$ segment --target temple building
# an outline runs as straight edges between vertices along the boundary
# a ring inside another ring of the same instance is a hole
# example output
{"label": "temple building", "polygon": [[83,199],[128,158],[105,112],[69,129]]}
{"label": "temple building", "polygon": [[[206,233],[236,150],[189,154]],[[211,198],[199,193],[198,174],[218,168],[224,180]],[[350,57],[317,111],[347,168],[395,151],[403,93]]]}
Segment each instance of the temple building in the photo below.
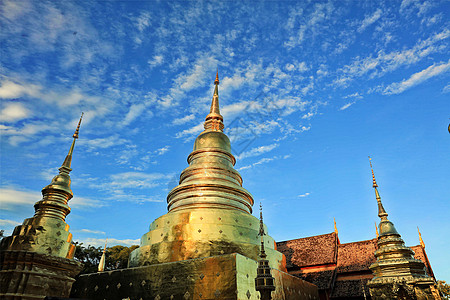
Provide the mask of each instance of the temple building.
{"label": "temple building", "polygon": [[68,155],[51,183],[42,189],[43,199],[35,204],[35,215],[15,228],[12,235],[3,239],[0,246],[0,299],[43,299],[47,296],[66,298],[101,300],[130,299],[136,300],[189,299],[269,300],[320,299],[441,299],[420,233],[420,245],[407,248],[383,207],[371,163],[372,174],[380,221],[376,229],[377,237],[370,240],[340,244],[336,223],[334,232],[320,235],[279,242],[270,237],[260,211],[260,220],[252,215],[254,198],[243,186],[243,178],[234,168],[236,160],[231,151],[230,139],[223,133],[224,125],[219,106],[219,78],[217,73],[210,111],[205,120],[204,129],[195,140],[193,150],[187,157],[188,165],[181,174],[179,184],[170,191],[167,197],[168,212],[152,222],[148,231],[142,235],[139,247],[130,254],[128,268],[112,271],[104,271],[106,243],[97,273],[82,275],[74,279],[81,269],[81,264],[73,259],[75,247],[65,219],[70,212],[68,201],[74,196],[70,187],[71,161],[81,122],[80,118]]}
{"label": "temple building", "polygon": [[71,212],[67,202],[74,196],[71,187],[71,180],[69,174],[71,170],[71,163],[75,142],[78,137],[82,116],[81,116],[68,154],[59,170],[59,174],[53,178],[52,182],[42,189],[43,198],[34,204],[35,212],[34,217],[24,220],[23,224],[16,227],[11,236],[3,238],[0,245],[0,299],[12,300],[27,299],[42,299],[46,296],[63,297],[68,297],[75,277],[82,270],[82,265],[73,259],[76,246],[72,243],[72,235],[69,231],[69,226],[65,221],[66,216]]}
{"label": "temple building", "polygon": [[[372,169],[373,184],[379,209],[379,215],[382,220],[379,227],[376,227],[376,238],[369,240],[340,244],[337,227],[335,222],[335,230],[331,233],[292,240],[277,242],[277,249],[286,256],[286,265],[288,272],[318,286],[320,299],[413,299],[441,299],[435,285],[436,280],[429,261],[425,251],[425,246],[419,230],[420,245],[407,248],[391,222],[387,220],[387,215],[381,203],[374,174]],[[402,294],[403,289],[408,296]]]}

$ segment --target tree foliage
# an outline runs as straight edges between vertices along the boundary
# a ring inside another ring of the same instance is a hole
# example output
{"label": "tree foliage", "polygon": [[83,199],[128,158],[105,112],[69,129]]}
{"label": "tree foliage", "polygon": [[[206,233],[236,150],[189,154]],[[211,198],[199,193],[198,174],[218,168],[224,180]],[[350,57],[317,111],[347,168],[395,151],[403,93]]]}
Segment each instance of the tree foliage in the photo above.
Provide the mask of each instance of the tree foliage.
{"label": "tree foliage", "polygon": [[440,279],[437,283],[438,290],[440,291],[443,297],[443,299],[448,300],[450,299],[450,284],[447,284],[446,281],[441,281]]}
{"label": "tree foliage", "polygon": [[[86,247],[81,243],[75,242],[76,250],[74,258],[78,261],[84,264],[83,269],[80,274],[94,273],[98,271],[98,267],[103,251],[102,247],[96,247],[89,245]],[[106,249],[106,253],[105,270],[107,271],[119,269],[126,268],[128,264],[128,260],[129,254],[135,249],[139,247],[136,245],[129,247],[123,246],[117,245],[119,246],[107,247]]]}

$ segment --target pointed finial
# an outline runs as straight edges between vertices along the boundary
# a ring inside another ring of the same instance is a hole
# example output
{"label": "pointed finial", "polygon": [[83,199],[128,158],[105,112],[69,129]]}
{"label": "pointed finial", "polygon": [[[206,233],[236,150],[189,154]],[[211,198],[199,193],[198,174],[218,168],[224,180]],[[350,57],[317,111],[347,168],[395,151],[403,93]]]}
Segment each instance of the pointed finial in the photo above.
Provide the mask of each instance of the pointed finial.
{"label": "pointed finial", "polygon": [[219,85],[219,80],[218,69],[217,67],[216,77],[214,83],[215,85]]}
{"label": "pointed finial", "polygon": [[261,236],[265,235],[264,228],[263,218],[262,209],[262,205],[260,202],[260,228],[259,235]]}
{"label": "pointed finial", "polygon": [[375,223],[376,235],[377,239],[379,236],[378,227],[376,221]]}
{"label": "pointed finial", "polygon": [[210,112],[206,117],[204,125],[205,130],[219,131],[223,131],[224,128],[223,119],[222,115],[220,114],[219,103],[218,87],[219,83],[218,71],[217,70],[216,77],[216,78],[214,82],[215,86],[212,102],[211,103]]}
{"label": "pointed finial", "polygon": [[84,113],[83,111],[82,113],[79,120],[77,127],[74,134],[73,133],[73,138],[76,139],[78,139],[78,136],[81,123]]}
{"label": "pointed finial", "polygon": [[337,235],[338,233],[338,231],[335,218],[334,219],[334,230]]}
{"label": "pointed finial", "polygon": [[78,136],[81,123],[84,113],[82,112],[81,116],[78,123],[77,127],[74,134],[73,135],[73,140],[69,151],[60,169],[65,169],[66,172],[70,172],[71,162],[74,148],[76,139],[78,139]]}
{"label": "pointed finial", "polygon": [[372,160],[370,156],[368,156],[371,169],[373,182],[373,187],[375,188],[379,186],[377,185],[373,169],[371,160]]}
{"label": "pointed finial", "polygon": [[418,231],[420,244],[422,247],[423,248],[425,248],[425,245],[421,235],[421,233],[419,229],[419,227],[417,227]]}
{"label": "pointed finial", "polygon": [[378,205],[378,215],[381,219],[382,220],[387,220],[387,217],[388,215],[385,210],[382,204],[380,195],[379,194],[378,190],[378,186],[376,182],[374,173],[371,160],[371,158],[369,155],[369,160],[372,174],[373,182],[373,187],[375,191],[376,198]]}
{"label": "pointed finial", "polygon": [[98,266],[98,272],[103,272],[105,269],[106,256],[105,254],[106,250],[107,242],[108,239],[106,238],[105,244],[104,248],[102,252],[103,252]]}

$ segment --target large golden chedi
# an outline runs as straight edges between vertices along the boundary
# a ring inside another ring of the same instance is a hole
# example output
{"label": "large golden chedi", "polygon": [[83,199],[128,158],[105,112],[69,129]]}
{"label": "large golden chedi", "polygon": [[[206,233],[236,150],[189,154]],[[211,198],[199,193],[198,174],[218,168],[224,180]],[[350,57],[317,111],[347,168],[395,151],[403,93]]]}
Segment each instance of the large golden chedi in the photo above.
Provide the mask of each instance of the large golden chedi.
{"label": "large golden chedi", "polygon": [[[168,213],[155,220],[150,226],[150,231],[142,236],[140,247],[131,253],[129,266],[131,267],[235,253],[257,260],[259,253],[259,220],[251,214],[254,201],[252,196],[242,185],[242,177],[234,168],[236,160],[231,151],[230,140],[223,132],[224,127],[223,118],[219,111],[218,76],[216,74],[215,87],[210,112],[206,118],[203,132],[196,138],[193,151],[188,157],[189,166],[181,173],[179,185],[172,189],[167,197]],[[282,254],[274,249],[275,241],[270,236],[265,236],[264,241],[268,259],[272,268],[276,268],[282,271],[286,270]]]}
{"label": "large golden chedi", "polygon": [[261,298],[255,288],[260,242],[265,246],[267,256],[265,263],[271,274],[275,288],[272,294],[274,300],[318,299],[318,291],[316,286],[286,273],[285,257],[275,249],[275,241],[270,237],[264,234],[261,241],[259,236],[260,226],[265,227],[256,217],[252,216],[253,197],[242,185],[242,178],[234,168],[236,160],[231,153],[230,141],[223,131],[224,127],[223,118],[219,111],[218,76],[216,74],[215,87],[210,112],[207,116],[204,126],[205,130],[195,140],[193,152],[188,156],[189,166],[182,172],[178,186],[171,190],[167,197],[168,213],[155,220],[150,226],[150,231],[142,236],[140,246],[130,254],[129,268],[120,270],[83,275],[78,278],[73,287],[71,297],[78,298],[100,300],[130,299],[135,300],[195,300],[199,299],[230,300],[257,300]]}

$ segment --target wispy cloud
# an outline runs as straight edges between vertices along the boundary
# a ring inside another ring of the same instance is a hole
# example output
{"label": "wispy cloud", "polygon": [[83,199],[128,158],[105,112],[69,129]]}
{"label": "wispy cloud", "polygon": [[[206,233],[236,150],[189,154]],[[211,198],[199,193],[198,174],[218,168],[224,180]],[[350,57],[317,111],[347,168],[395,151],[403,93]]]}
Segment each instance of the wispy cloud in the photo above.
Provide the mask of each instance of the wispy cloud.
{"label": "wispy cloud", "polygon": [[[108,243],[107,247],[110,247],[118,245],[129,246],[135,245],[139,245],[140,243],[140,239],[120,239],[112,238],[108,237]],[[86,238],[80,238],[79,237],[78,242],[84,243],[82,244],[86,246],[89,245],[96,247],[103,247],[105,243],[106,239],[107,238],[94,238],[88,237]]]}
{"label": "wispy cloud", "polygon": [[366,28],[374,23],[381,17],[382,13],[381,9],[378,8],[373,14],[366,16],[364,20],[362,21],[360,26],[357,31],[361,33],[362,32],[366,29]]}
{"label": "wispy cloud", "polygon": [[408,89],[425,81],[431,78],[439,75],[446,72],[450,69],[450,61],[446,62],[448,63],[434,64],[423,70],[414,74],[409,78],[402,81],[393,83],[386,87],[382,93],[388,95],[401,93]]}
{"label": "wispy cloud", "polygon": [[[22,206],[27,206],[31,207],[38,201],[42,199],[42,194],[38,191],[19,190],[14,188],[8,187],[2,187],[0,190],[0,201],[2,205],[2,209],[13,211],[18,209]],[[79,197],[75,195],[69,202],[69,206],[80,209],[87,209],[104,206],[105,205],[101,201],[87,198],[83,197]]]}
{"label": "wispy cloud", "polygon": [[172,124],[177,125],[181,125],[186,123],[195,119],[195,115],[193,114],[189,114],[185,116],[184,117],[175,119],[172,123]]}
{"label": "wispy cloud", "polygon": [[270,152],[271,151],[279,146],[279,144],[275,143],[273,144],[252,148],[251,150],[244,152],[237,156],[236,155],[236,159],[241,160],[245,158],[251,157],[258,156],[264,153]]}
{"label": "wispy cloud", "polygon": [[184,130],[180,132],[176,133],[175,137],[178,138],[183,138],[187,137],[187,139],[186,141],[193,139],[195,135],[203,131],[204,127],[204,125],[205,124],[201,123],[200,124]]}
{"label": "wispy cloud", "polygon": [[157,149],[157,154],[160,155],[164,155],[166,153],[170,150],[170,146],[168,145],[165,146],[161,148]]}
{"label": "wispy cloud", "polygon": [[369,78],[379,77],[387,73],[395,70],[404,65],[410,65],[436,52],[442,51],[445,47],[442,47],[441,42],[449,38],[450,36],[450,29],[444,29],[443,31],[439,32],[424,40],[419,40],[412,48],[399,51],[394,51],[387,53],[383,51],[379,51],[376,55],[363,58],[359,57],[356,57],[353,62],[337,70],[337,74],[341,74],[337,78],[333,80],[333,84],[336,86],[346,87],[353,79],[368,75]]}
{"label": "wispy cloud", "polygon": [[0,226],[3,227],[12,227],[20,225],[22,223],[13,220],[1,219],[0,220]]}
{"label": "wispy cloud", "polygon": [[98,234],[105,235],[105,232],[96,230],[84,229],[79,229],[81,230],[77,230],[75,231],[86,233]]}
{"label": "wispy cloud", "polygon": [[282,156],[276,156],[263,158],[259,160],[252,164],[248,165],[238,168],[238,172],[239,171],[252,168],[259,165],[264,164],[271,162],[275,160],[283,159],[287,159],[291,157],[291,155],[286,155]]}
{"label": "wispy cloud", "polygon": [[7,103],[4,107],[0,112],[0,119],[1,119],[6,122],[15,122],[20,120],[25,119],[31,116],[31,112],[24,105],[20,103]]}
{"label": "wispy cloud", "polygon": [[340,107],[339,110],[342,110],[340,111],[347,109],[348,108],[356,102],[350,102]]}
{"label": "wispy cloud", "polygon": [[306,193],[298,195],[298,197],[303,198],[309,196],[310,194],[311,193],[307,192]]}

